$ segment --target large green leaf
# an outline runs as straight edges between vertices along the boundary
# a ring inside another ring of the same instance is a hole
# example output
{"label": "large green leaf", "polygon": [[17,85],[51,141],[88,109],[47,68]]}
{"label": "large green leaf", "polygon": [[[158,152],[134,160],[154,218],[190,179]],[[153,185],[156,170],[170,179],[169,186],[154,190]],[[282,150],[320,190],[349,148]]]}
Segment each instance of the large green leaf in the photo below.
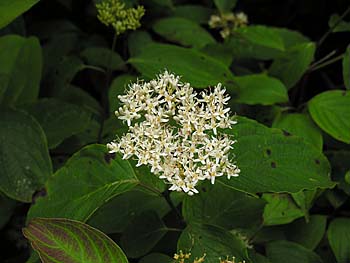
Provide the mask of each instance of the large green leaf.
{"label": "large green leaf", "polygon": [[268,48],[276,49],[277,50],[284,51],[285,48],[284,43],[282,39],[277,32],[267,27],[258,25],[256,26],[250,26],[238,28],[235,32],[237,34],[242,38],[253,44]]}
{"label": "large green leaf", "polygon": [[55,263],[59,262],[70,263],[129,263],[121,248],[107,236],[98,230],[80,222],[66,219],[56,219],[34,218],[23,231],[24,235],[30,242],[33,248],[38,252],[43,263]]}
{"label": "large green leaf", "polygon": [[255,197],[248,196],[247,194],[240,192],[226,186],[219,184],[215,184],[214,186],[205,184],[200,186],[201,195],[189,196],[185,197],[182,207],[183,215],[187,223],[204,223],[221,226],[228,229],[241,228],[251,228],[262,223],[262,216],[265,203],[264,201]]}
{"label": "large green leaf", "polygon": [[235,6],[237,2],[237,0],[214,0],[214,2],[216,6],[220,12],[225,13],[230,12]]}
{"label": "large green leaf", "polygon": [[33,104],[26,106],[24,109],[37,119],[40,124],[45,132],[46,136],[47,136],[49,148],[54,148],[60,144],[63,140],[73,135],[83,131],[88,127],[91,118],[91,114],[87,111],[82,108],[72,104],[68,103],[52,98],[48,99],[43,99]]}
{"label": "large green leaf", "polygon": [[128,39],[128,47],[131,58],[132,57],[140,54],[148,44],[154,43],[151,36],[148,32],[144,31],[134,31],[130,33]]}
{"label": "large green leaf", "polygon": [[282,129],[294,135],[301,137],[321,151],[323,147],[323,139],[321,131],[314,123],[310,117],[306,114],[298,113],[284,113],[286,114],[281,114],[274,120],[273,127],[276,128]]}
{"label": "large green leaf", "polygon": [[85,60],[87,65],[92,65],[110,69],[115,70],[123,69],[124,65],[124,61],[118,53],[111,51],[111,49],[100,47],[91,47],[84,49],[79,55]]}
{"label": "large green leaf", "polygon": [[273,263],[302,263],[300,262],[307,263],[322,263],[321,257],[315,253],[311,250],[307,249],[300,245],[296,243],[286,241],[277,241],[269,243],[266,247],[266,252],[269,260]]}
{"label": "large green leaf", "polygon": [[308,102],[308,107],[309,111],[313,119],[317,124],[320,128],[329,134],[336,139],[346,143],[350,143],[350,124],[349,120],[350,118],[350,91],[333,90],[324,92],[316,96]]}
{"label": "large green leaf", "polygon": [[288,102],[288,97],[287,90],[283,83],[279,80],[268,76],[264,74],[256,74],[252,75],[247,75],[238,77],[234,77],[234,82],[237,86],[237,97],[233,99],[239,103],[249,104],[253,104],[272,105],[278,103]]}
{"label": "large green leaf", "polygon": [[1,0],[0,5],[0,28],[2,28],[8,24],[17,17],[29,9],[34,5],[40,1],[38,0],[24,0],[26,1],[20,0]]}
{"label": "large green leaf", "polygon": [[330,188],[335,184],[329,179],[330,167],[326,157],[311,145],[304,142],[304,140],[277,129],[272,129],[267,127],[247,118],[239,117],[238,122],[231,130],[226,130],[226,132],[234,135],[237,142],[234,146],[233,152],[236,156],[236,162],[241,171],[239,176],[228,180],[223,178],[222,181],[226,184],[240,190],[252,193],[265,192],[297,192],[303,189]]}
{"label": "large green leaf", "polygon": [[334,254],[336,258],[339,263],[345,262],[349,262],[350,260],[350,219],[348,218],[335,218],[330,224],[328,230],[328,240]]}
{"label": "large green leaf", "polygon": [[286,85],[288,89],[292,88],[301,78],[307,70],[311,62],[313,61],[316,48],[314,43],[310,42],[308,43],[304,43],[294,46],[286,51],[283,55],[276,59],[272,64],[269,70],[270,74],[278,78]]}
{"label": "large green leaf", "polygon": [[91,218],[88,222],[89,225],[96,227],[102,231],[108,234],[113,233],[121,233],[127,227],[128,223],[136,217],[147,210],[152,210],[156,212],[162,218],[169,210],[169,206],[163,197],[144,192],[139,190],[132,190],[115,197],[99,209]]}
{"label": "large green leaf", "polygon": [[190,262],[194,261],[195,258],[199,258],[205,255],[205,263],[215,263],[219,262],[219,259],[227,258],[231,259],[233,256],[239,262],[245,260],[246,263],[250,263],[248,257],[246,245],[236,236],[224,229],[216,226],[205,224],[191,224],[184,230],[177,243],[178,251],[181,250],[185,252],[191,252]]}
{"label": "large green leaf", "polygon": [[158,20],[153,26],[153,30],[158,34],[170,41],[177,43],[179,43],[184,46],[188,46],[196,48],[201,48],[208,44],[215,43],[215,40],[206,30],[196,23],[190,20],[184,18],[174,17],[169,17]]}
{"label": "large green leaf", "polygon": [[124,231],[121,240],[121,245],[127,256],[133,258],[137,258],[143,256],[149,252],[160,240],[167,232],[168,230],[164,223],[155,212],[151,211],[146,211],[133,219],[128,225]]}
{"label": "large green leaf", "polygon": [[268,226],[271,225],[278,225],[285,224],[289,223],[298,218],[304,216],[304,212],[297,206],[291,197],[287,194],[271,194],[267,193],[262,196],[267,201],[267,205],[265,207],[263,217],[264,215],[264,225]]}
{"label": "large green leaf", "polygon": [[210,20],[210,16],[213,12],[213,9],[208,8],[201,5],[193,5],[190,4],[186,5],[179,5],[174,8],[173,12],[173,16],[180,17],[182,17],[193,21],[199,24],[208,24],[209,18]]}
{"label": "large green leaf", "polygon": [[226,66],[220,62],[196,50],[189,49],[173,45],[163,44],[151,44],[146,46],[142,52],[134,57],[130,57],[129,62],[146,77],[150,79],[154,78],[156,74],[158,74],[165,69],[182,76],[182,80],[191,83],[194,87],[198,87],[200,88],[215,85],[220,82],[225,84],[226,81],[230,81],[232,78],[232,74]]}
{"label": "large green leaf", "polygon": [[289,240],[296,242],[300,244],[309,249],[314,250],[320,242],[324,235],[326,229],[327,217],[323,215],[311,215],[308,222],[307,222],[302,218],[295,221],[287,227],[286,231],[286,235]]}
{"label": "large green leaf", "polygon": [[39,124],[30,116],[20,111],[2,108],[0,117],[0,190],[12,198],[24,202],[31,202],[33,193],[40,189],[51,175],[52,171],[51,161],[49,156],[45,134]]}
{"label": "large green leaf", "polygon": [[71,82],[76,74],[85,68],[83,61],[79,58],[74,56],[68,56],[60,59],[59,63],[56,64],[54,68],[47,77],[48,79],[47,81],[50,88],[49,91],[50,95],[60,95],[65,89],[69,87]]}
{"label": "large green leaf", "polygon": [[342,62],[343,72],[343,76],[344,82],[346,89],[350,89],[350,46],[348,46],[344,55],[343,61]]}
{"label": "large green leaf", "polygon": [[225,43],[226,47],[230,47],[235,58],[253,58],[266,60],[273,59],[283,56],[285,51],[297,45],[310,42],[310,40],[298,32],[283,28],[268,27],[260,25],[251,25],[251,26],[236,29],[234,36],[230,37]]}
{"label": "large green leaf", "polygon": [[[129,163],[118,155],[114,159],[109,155],[105,145],[90,145],[73,155],[62,168],[57,171],[53,177],[47,184],[47,197],[39,198],[29,211],[28,218],[41,217],[61,217],[83,221],[88,220],[93,213],[107,201],[116,196],[133,188],[138,183],[132,168]],[[64,188],[64,194],[61,193]]]}
{"label": "large green leaf", "polygon": [[42,53],[39,41],[36,37],[25,38],[15,35],[8,35],[0,38],[0,87],[0,103],[8,105],[32,102],[37,99],[39,92],[42,67]]}

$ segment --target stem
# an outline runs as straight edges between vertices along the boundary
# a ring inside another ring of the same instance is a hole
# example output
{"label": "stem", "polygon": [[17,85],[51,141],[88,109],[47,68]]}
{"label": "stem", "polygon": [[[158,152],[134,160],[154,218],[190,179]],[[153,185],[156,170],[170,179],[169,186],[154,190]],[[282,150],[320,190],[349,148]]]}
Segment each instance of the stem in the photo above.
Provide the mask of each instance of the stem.
{"label": "stem", "polygon": [[168,228],[164,228],[168,231],[178,232],[182,232],[184,230],[182,229],[176,228],[172,228],[166,227]]}
{"label": "stem", "polygon": [[249,240],[249,244],[250,243],[255,239],[257,235],[264,226],[264,225],[263,221],[258,227],[256,230],[249,239],[248,242]]}
{"label": "stem", "polygon": [[[98,134],[98,143],[101,143],[102,141],[103,128],[105,120],[107,119],[109,112],[108,90],[112,72],[111,67],[111,56],[108,57],[107,66],[106,79],[105,88],[102,92],[101,97],[101,101],[103,109],[103,114],[102,119],[100,124],[100,128]],[[111,52],[114,52],[116,44],[117,39],[117,35],[115,31],[113,38],[111,49]]]}
{"label": "stem", "polygon": [[106,73],[106,71],[102,68],[90,65],[84,65],[84,67],[83,65],[84,69],[89,69],[104,73]]}
{"label": "stem", "polygon": [[167,190],[162,194],[169,206],[175,213],[178,218],[181,222],[184,222],[184,220],[181,214],[176,207],[170,197],[170,192],[171,191]]}
{"label": "stem", "polygon": [[334,49],[333,51],[328,54],[319,60],[313,63],[308,67],[311,68],[312,68],[320,64],[333,56],[336,52]]}
{"label": "stem", "polygon": [[310,72],[313,71],[320,69],[340,60],[344,57],[344,54],[342,54],[329,60],[325,62],[312,67],[312,65],[309,70]]}
{"label": "stem", "polygon": [[329,28],[329,29],[321,38],[318,42],[317,45],[317,47],[320,47],[328,37],[339,24],[345,17],[347,15],[350,13],[350,5],[345,11],[334,24],[333,26]]}

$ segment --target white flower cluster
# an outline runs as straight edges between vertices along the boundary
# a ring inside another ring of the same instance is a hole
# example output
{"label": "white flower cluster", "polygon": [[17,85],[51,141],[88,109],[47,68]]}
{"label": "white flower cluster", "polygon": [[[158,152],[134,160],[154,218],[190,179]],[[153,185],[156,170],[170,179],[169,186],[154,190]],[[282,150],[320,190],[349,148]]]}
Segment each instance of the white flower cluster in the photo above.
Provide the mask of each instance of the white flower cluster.
{"label": "white flower cluster", "polygon": [[248,19],[247,15],[242,12],[238,12],[240,13],[226,13],[218,15],[212,15],[208,23],[211,28],[217,28],[221,29],[220,33],[221,35],[224,39],[228,37],[233,34],[234,30],[241,27],[245,27],[248,23]]}
{"label": "white flower cluster", "polygon": [[229,160],[229,152],[235,142],[228,135],[219,133],[218,128],[229,128],[237,122],[229,118],[229,108],[224,108],[229,98],[219,83],[211,93],[202,92],[198,95],[189,84],[180,82],[180,78],[166,71],[157,78],[146,83],[140,82],[132,84],[126,94],[118,97],[123,104],[116,113],[119,119],[126,121],[130,131],[118,140],[107,144],[110,152],[121,152],[124,160],[136,155],[138,161],[137,166],[144,165],[149,165],[152,172],[172,185],[169,190],[183,191],[191,195],[199,192],[195,187],[199,181],[209,179],[213,184],[216,177],[226,175],[228,178],[238,176],[240,169]]}

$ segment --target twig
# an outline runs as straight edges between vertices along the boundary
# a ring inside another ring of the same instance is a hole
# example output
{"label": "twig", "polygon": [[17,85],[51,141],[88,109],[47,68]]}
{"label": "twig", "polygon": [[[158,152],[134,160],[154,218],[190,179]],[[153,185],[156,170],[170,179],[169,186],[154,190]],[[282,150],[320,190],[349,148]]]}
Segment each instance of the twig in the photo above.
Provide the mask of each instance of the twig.
{"label": "twig", "polygon": [[350,12],[350,5],[345,11],[334,24],[333,26],[329,28],[329,29],[321,38],[318,42],[317,45],[317,47],[320,47],[328,37],[339,24]]}

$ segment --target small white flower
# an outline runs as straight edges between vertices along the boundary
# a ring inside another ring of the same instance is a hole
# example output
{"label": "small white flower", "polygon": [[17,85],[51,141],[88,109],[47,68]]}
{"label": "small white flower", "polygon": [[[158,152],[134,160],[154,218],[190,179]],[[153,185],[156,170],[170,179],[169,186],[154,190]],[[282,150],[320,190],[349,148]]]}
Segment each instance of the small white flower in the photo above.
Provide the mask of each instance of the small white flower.
{"label": "small white flower", "polygon": [[138,159],[137,166],[148,165],[153,173],[170,184],[169,190],[176,191],[182,191],[190,195],[198,193],[196,186],[199,181],[210,180],[213,185],[216,178],[225,175],[229,178],[238,176],[240,171],[236,165],[229,160],[229,153],[235,142],[230,136],[220,133],[220,129],[230,128],[237,122],[229,117],[229,108],[225,107],[230,97],[224,94],[226,90],[219,83],[211,93],[202,92],[199,97],[189,83],[182,83],[178,77],[166,71],[155,79],[145,83],[139,82],[132,84],[126,94],[118,97],[123,104],[116,113],[117,117],[126,122],[130,130],[119,140],[112,142],[107,145],[110,152],[121,152],[124,160],[134,156]]}

